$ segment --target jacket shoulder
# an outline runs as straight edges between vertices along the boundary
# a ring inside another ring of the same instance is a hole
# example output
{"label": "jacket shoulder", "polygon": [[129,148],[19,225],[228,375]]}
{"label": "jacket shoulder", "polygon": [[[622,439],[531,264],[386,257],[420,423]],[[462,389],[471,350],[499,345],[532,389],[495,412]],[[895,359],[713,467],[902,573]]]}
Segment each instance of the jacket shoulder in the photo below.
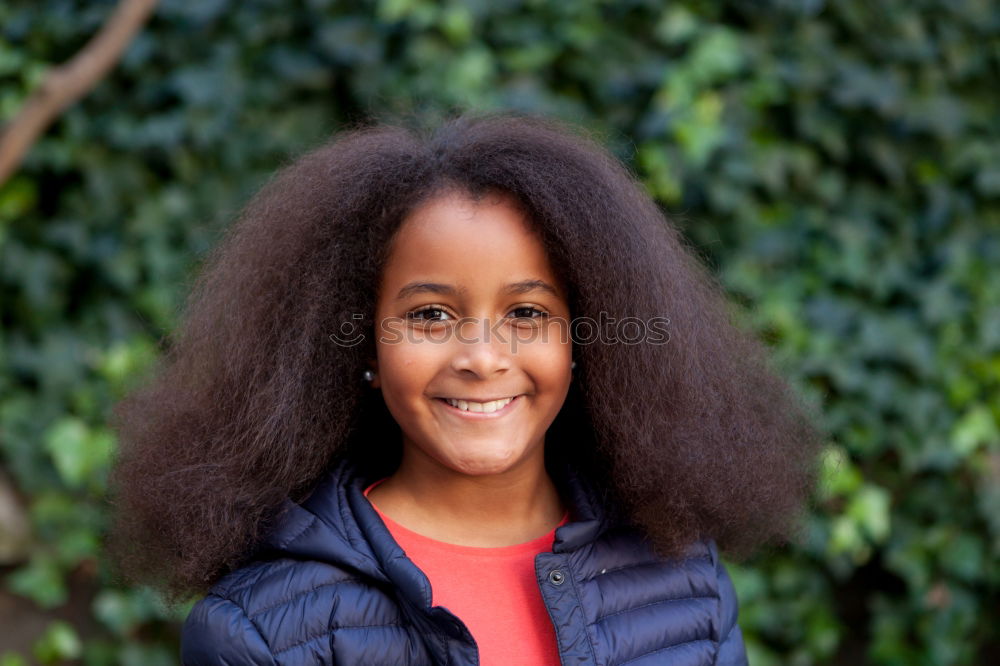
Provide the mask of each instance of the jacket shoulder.
{"label": "jacket shoulder", "polygon": [[692,544],[684,557],[671,560],[660,558],[639,532],[623,529],[609,531],[579,554],[574,567],[575,581],[586,612],[591,638],[601,662],[601,655],[610,663],[628,662],[635,666],[669,663],[714,664],[720,666],[746,666],[746,656],[737,621],[737,599],[732,583],[720,559],[714,541],[700,541]]}
{"label": "jacket shoulder", "polygon": [[[371,604],[370,597],[385,597],[369,584],[331,564],[291,559],[277,559],[248,565],[224,577],[193,608],[185,622],[182,633],[182,663],[188,666],[244,664],[331,663],[331,632],[342,624],[398,620],[398,613],[389,612],[394,603]],[[361,598],[369,599],[368,605],[357,603]],[[365,617],[353,617],[361,612]]]}
{"label": "jacket shoulder", "polygon": [[210,594],[195,605],[185,621],[182,633],[181,658],[183,666],[219,666],[231,664],[245,664],[259,666],[272,665],[277,663],[264,639],[245,611],[230,600]]}

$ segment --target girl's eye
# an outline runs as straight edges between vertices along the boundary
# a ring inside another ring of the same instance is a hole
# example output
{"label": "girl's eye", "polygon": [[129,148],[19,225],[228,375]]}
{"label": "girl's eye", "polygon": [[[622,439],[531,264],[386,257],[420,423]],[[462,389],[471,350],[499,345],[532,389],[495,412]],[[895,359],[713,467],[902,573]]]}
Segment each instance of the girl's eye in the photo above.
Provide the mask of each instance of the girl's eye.
{"label": "girl's eye", "polygon": [[[452,319],[452,316],[441,307],[429,306],[406,313],[406,318],[411,321],[430,322],[444,321]],[[512,318],[523,320],[538,320],[548,316],[548,313],[535,307],[525,306],[515,308],[511,311],[515,316]]]}
{"label": "girl's eye", "polygon": [[514,317],[517,319],[526,319],[537,320],[548,316],[548,313],[533,307],[528,306],[524,306],[513,309],[512,312],[517,313],[528,313]]}
{"label": "girl's eye", "polygon": [[406,313],[406,318],[410,320],[427,322],[428,321],[442,321],[441,316],[448,317],[451,316],[440,307],[429,306],[424,308]]}

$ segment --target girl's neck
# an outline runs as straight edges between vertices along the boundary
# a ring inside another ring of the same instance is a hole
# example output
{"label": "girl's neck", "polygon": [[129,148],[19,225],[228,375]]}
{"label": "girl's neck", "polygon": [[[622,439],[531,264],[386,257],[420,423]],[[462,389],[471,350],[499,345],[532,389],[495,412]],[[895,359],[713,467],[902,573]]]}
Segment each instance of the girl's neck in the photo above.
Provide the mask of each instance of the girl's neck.
{"label": "girl's neck", "polygon": [[404,457],[403,463],[393,475],[371,490],[367,498],[384,514],[407,529],[439,541],[473,547],[502,547],[526,542],[545,535],[561,522],[565,512],[555,487],[545,470],[542,462],[517,468],[498,475],[467,476],[426,461]]}

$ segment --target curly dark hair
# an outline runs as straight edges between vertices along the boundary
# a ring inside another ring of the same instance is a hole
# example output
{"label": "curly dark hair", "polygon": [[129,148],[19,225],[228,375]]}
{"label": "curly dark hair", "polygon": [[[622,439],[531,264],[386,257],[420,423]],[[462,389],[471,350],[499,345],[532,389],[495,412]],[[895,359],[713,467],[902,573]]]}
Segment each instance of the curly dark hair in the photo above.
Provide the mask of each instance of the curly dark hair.
{"label": "curly dark hair", "polygon": [[[113,547],[128,576],[162,586],[174,595],[198,592],[253,555],[254,546],[274,522],[284,497],[303,498],[337,457],[347,455],[390,473],[398,460],[400,433],[380,395],[361,379],[373,357],[375,288],[391,239],[410,210],[449,189],[477,197],[494,191],[514,195],[542,240],[555,270],[568,286],[572,317],[669,318],[668,344],[576,344],[577,374],[564,406],[546,436],[547,453],[562,447],[631,523],[645,531],[661,554],[677,555],[696,538],[713,538],[737,557],[794,533],[815,476],[815,455],[822,440],[815,413],[769,365],[766,347],[734,325],[724,292],[626,168],[595,141],[552,120],[513,114],[466,114],[425,131],[380,124],[347,131],[281,170],[254,198],[209,257],[191,292],[181,323],[150,380],[116,405],[113,420],[121,444],[111,483],[117,516]],[[356,326],[367,332],[361,345],[336,344],[330,336]]]}

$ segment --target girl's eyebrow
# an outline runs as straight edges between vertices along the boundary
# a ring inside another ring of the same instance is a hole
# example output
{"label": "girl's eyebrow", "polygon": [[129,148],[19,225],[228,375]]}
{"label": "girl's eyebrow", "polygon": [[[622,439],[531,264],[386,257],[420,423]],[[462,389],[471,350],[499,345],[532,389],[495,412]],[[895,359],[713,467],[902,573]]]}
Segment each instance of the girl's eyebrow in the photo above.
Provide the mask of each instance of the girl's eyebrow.
{"label": "girl's eyebrow", "polygon": [[[451,285],[439,283],[416,281],[408,284],[401,288],[397,295],[396,300],[401,300],[414,294],[423,293],[432,293],[456,296],[462,296],[467,293],[467,289],[463,287],[457,288]],[[529,279],[505,285],[500,292],[504,294],[523,294],[535,290],[544,291],[559,299],[559,293],[551,284],[539,279]]]}

